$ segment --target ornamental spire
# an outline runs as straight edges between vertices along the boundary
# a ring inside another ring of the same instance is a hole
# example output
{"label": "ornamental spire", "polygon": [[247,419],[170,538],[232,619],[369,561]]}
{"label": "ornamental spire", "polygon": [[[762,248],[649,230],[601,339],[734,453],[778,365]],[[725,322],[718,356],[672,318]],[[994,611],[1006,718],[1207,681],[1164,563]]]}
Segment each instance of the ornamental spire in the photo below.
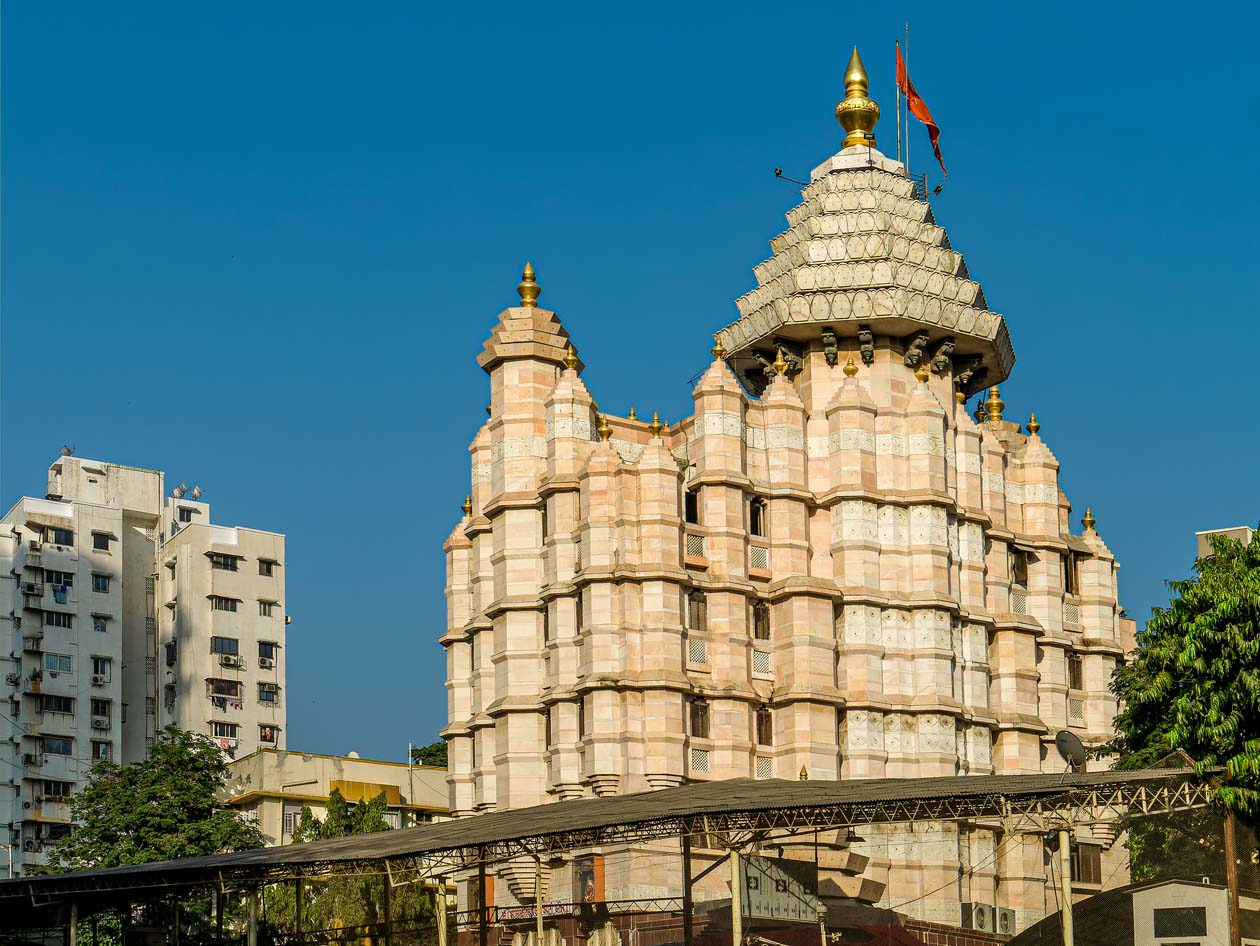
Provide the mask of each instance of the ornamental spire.
{"label": "ornamental spire", "polygon": [[880,111],[878,104],[868,97],[869,78],[861,58],[855,45],[844,76],[846,96],[836,107],[835,112],[838,121],[847,133],[842,147],[863,146],[874,148],[876,141],[873,130],[879,119]]}
{"label": "ornamental spire", "polygon": [[541,290],[536,281],[535,272],[531,263],[527,261],[522,274],[522,282],[518,284],[517,291],[521,299],[521,307],[536,307]]}

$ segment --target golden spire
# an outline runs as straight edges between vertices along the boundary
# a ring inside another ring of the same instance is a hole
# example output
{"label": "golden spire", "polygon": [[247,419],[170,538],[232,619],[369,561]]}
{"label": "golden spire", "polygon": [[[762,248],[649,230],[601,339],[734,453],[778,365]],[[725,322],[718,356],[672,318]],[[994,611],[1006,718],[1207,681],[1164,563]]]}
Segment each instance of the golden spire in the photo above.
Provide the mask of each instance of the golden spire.
{"label": "golden spire", "polygon": [[727,353],[726,349],[722,344],[716,332],[713,337],[714,339],[714,345],[711,352],[715,360],[720,361],[724,360]]}
{"label": "golden spire", "polygon": [[981,402],[973,415],[977,423],[984,423],[988,418],[988,413],[984,402]]}
{"label": "golden spire", "polygon": [[835,113],[838,121],[847,133],[843,141],[843,147],[861,146],[874,147],[876,142],[873,130],[879,119],[880,111],[878,104],[868,97],[869,78],[856,46],[844,74],[846,97],[836,106]]}
{"label": "golden spire", "polygon": [[522,282],[518,284],[517,291],[520,296],[522,307],[536,307],[541,290],[535,279],[535,272],[531,263],[527,261],[522,274]]}
{"label": "golden spire", "polygon": [[967,395],[962,391],[960,390],[955,392],[955,398],[957,405],[964,405],[967,399]]}
{"label": "golden spire", "polygon": [[662,431],[665,426],[660,423],[659,413],[654,411],[651,423],[649,425],[649,431],[652,439],[660,439]]}
{"label": "golden spire", "polygon": [[612,435],[613,431],[607,420],[606,416],[601,414],[599,420],[599,424],[597,431],[601,442],[608,442]]}
{"label": "golden spire", "polygon": [[799,777],[798,777],[800,781],[808,781],[809,779],[808,772],[807,768],[803,765],[800,770]]}
{"label": "golden spire", "polygon": [[637,414],[635,408],[631,406],[628,413],[628,419],[633,420],[638,420]]}
{"label": "golden spire", "polygon": [[923,364],[921,364],[915,372],[916,379],[922,384],[926,384],[929,379],[929,372],[927,366]]}
{"label": "golden spire", "polygon": [[778,376],[782,376],[787,372],[789,365],[784,358],[782,348],[778,348],[776,352],[776,359],[772,366]]}
{"label": "golden spire", "polygon": [[1094,531],[1097,521],[1092,513],[1092,508],[1087,507],[1084,517],[1081,521],[1085,531]]}
{"label": "golden spire", "polygon": [[1003,418],[1002,411],[1006,405],[1000,396],[999,386],[995,385],[989,388],[989,398],[985,403],[986,413],[990,422],[994,423],[1001,422]]}
{"label": "golden spire", "polygon": [[566,353],[562,360],[564,367],[568,370],[575,370],[579,362],[571,343],[566,346]]}
{"label": "golden spire", "polygon": [[1030,435],[1036,435],[1042,426],[1037,419],[1035,412],[1030,413],[1030,418],[1027,424],[1027,429]]}
{"label": "golden spire", "polygon": [[847,378],[852,378],[856,376],[859,370],[854,360],[852,352],[850,352],[847,362],[842,370]]}
{"label": "golden spire", "polygon": [[471,495],[467,495],[463,503],[462,502],[461,508],[465,516],[471,515],[472,507]]}

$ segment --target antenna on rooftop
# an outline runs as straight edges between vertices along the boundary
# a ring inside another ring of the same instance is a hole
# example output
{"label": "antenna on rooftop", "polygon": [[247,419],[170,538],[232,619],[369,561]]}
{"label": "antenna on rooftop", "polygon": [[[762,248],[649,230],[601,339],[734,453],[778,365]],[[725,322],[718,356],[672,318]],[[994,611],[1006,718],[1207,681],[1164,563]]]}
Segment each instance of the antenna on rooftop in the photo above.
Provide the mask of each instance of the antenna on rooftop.
{"label": "antenna on rooftop", "polygon": [[70,444],[63,444],[60,452],[62,457],[68,457],[74,455],[74,446]]}

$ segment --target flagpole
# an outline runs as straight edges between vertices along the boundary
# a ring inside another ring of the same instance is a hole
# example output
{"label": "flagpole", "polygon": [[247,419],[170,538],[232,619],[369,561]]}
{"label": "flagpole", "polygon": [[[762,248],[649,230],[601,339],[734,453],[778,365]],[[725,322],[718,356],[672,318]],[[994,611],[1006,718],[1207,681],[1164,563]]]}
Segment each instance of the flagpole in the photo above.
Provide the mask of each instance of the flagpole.
{"label": "flagpole", "polygon": [[[897,159],[899,163],[902,158],[901,91],[900,89],[899,76],[895,70],[896,104],[897,142]],[[898,55],[900,55],[900,45],[898,40],[896,44]]]}
{"label": "flagpole", "polygon": [[[907,103],[906,116],[905,141],[905,164],[907,175],[910,175],[910,151],[909,118],[910,114],[909,103]],[[903,55],[903,59],[907,76],[909,76],[908,60],[909,42],[909,24],[907,19],[905,26],[905,47]]]}

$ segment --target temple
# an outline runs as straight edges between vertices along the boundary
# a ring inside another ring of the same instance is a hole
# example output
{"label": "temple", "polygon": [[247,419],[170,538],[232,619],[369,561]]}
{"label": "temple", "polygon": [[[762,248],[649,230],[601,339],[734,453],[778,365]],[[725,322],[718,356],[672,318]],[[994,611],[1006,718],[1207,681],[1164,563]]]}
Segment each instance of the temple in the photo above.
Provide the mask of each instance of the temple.
{"label": "temple", "polygon": [[[732,321],[714,337],[712,362],[693,389],[694,414],[675,423],[602,412],[582,379],[580,351],[555,314],[541,307],[538,277],[527,264],[516,305],[502,311],[477,361],[490,377],[489,416],[471,443],[471,490],[446,545],[449,785],[452,814],[464,815],[577,797],[646,791],[714,778],[838,779],[1062,772],[1054,735],[1067,728],[1092,747],[1108,739],[1117,705],[1108,684],[1134,633],[1117,602],[1116,564],[1087,509],[1080,534],[1071,532],[1072,506],[1059,485],[1059,464],[1035,420],[1009,420],[999,387],[1015,365],[1009,331],[937,221],[922,185],[874,147],[878,111],[855,49],[836,114],[846,133],[841,151],[817,166]],[[931,822],[826,837],[818,890],[949,927],[968,926],[967,907],[979,904],[1020,930],[1055,909],[1041,837],[1003,833],[1000,823]],[[679,896],[677,866],[649,848],[597,850],[599,897],[610,901]],[[1081,828],[1081,891],[1129,880],[1114,836]],[[592,873],[578,861],[544,866],[541,893],[555,903],[586,899]],[[481,895],[503,905],[533,903],[536,864],[501,867]],[[720,870],[698,886],[696,899],[728,897]],[[696,844],[697,869],[722,853]]]}

